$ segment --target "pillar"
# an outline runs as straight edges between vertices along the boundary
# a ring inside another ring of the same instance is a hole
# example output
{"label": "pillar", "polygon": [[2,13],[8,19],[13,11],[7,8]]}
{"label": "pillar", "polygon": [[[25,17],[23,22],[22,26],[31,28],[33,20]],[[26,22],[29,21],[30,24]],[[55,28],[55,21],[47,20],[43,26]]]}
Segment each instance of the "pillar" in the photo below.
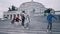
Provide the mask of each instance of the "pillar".
{"label": "pillar", "polygon": [[10,19],[12,19],[12,13],[10,16]]}
{"label": "pillar", "polygon": [[9,18],[10,20],[10,16],[9,14]]}

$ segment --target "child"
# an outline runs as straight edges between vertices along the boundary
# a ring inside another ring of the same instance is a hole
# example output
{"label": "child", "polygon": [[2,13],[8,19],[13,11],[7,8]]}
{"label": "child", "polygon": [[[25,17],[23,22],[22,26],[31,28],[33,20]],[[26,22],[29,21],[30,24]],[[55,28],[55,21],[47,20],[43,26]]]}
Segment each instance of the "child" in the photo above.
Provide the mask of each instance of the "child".
{"label": "child", "polygon": [[58,19],[55,17],[55,16],[50,13],[49,13],[47,17],[48,24],[47,29],[48,29],[47,32],[49,30],[51,33],[52,25],[52,18]]}

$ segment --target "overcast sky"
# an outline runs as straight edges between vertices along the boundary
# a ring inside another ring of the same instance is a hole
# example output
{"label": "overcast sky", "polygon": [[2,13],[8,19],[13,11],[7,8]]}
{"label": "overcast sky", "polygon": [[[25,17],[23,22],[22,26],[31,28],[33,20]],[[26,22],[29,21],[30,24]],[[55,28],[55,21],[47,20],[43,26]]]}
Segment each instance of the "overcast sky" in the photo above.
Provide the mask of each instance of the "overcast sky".
{"label": "overcast sky", "polygon": [[[30,0],[0,0],[0,18],[3,17],[3,12],[8,10],[8,6],[9,8],[12,4],[13,5],[17,7],[19,7],[22,3],[32,1]],[[41,3],[47,8],[53,8],[55,10],[60,10],[60,3],[59,5],[60,1],[60,0],[35,0],[33,1]]]}

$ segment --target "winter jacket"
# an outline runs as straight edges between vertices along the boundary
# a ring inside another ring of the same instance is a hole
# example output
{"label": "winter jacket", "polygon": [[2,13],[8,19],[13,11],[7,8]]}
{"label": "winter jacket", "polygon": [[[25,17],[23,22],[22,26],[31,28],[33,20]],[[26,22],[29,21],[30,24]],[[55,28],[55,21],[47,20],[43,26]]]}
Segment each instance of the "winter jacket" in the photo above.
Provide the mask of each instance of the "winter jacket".
{"label": "winter jacket", "polygon": [[54,16],[55,15],[49,14],[47,17],[48,22],[49,21],[52,21],[52,18],[58,19]]}

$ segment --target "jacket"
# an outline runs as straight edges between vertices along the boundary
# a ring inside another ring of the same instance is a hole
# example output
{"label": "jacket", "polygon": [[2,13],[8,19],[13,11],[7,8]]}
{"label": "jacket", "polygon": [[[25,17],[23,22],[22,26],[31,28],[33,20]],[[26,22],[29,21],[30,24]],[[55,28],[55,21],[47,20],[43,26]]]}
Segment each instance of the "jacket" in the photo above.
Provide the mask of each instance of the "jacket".
{"label": "jacket", "polygon": [[52,21],[52,18],[58,19],[54,16],[55,15],[49,14],[47,17],[48,22],[49,21]]}

